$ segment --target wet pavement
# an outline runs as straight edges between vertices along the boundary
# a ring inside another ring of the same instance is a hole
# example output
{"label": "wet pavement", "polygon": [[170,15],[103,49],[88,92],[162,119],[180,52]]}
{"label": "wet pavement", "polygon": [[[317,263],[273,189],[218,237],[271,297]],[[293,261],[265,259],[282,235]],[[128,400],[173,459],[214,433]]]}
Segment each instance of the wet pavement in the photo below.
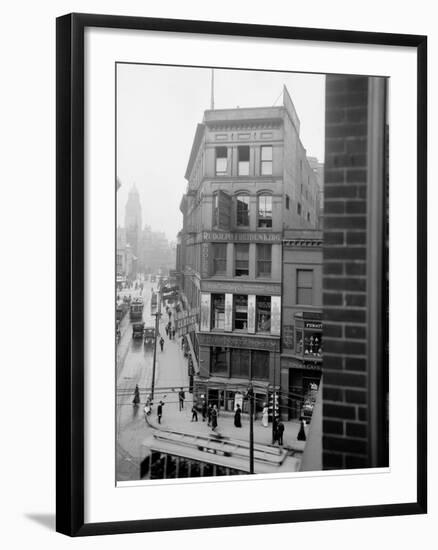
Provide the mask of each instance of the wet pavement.
{"label": "wet pavement", "polygon": [[[187,360],[182,352],[179,338],[172,340],[165,334],[165,324],[169,319],[164,310],[159,324],[160,332],[165,342],[163,352],[157,343],[154,403],[151,414],[146,423],[143,408],[151,387],[153,363],[153,346],[146,347],[140,339],[136,340],[132,339],[132,324],[127,313],[121,324],[121,338],[117,347],[117,481],[139,480],[139,468],[142,442],[153,428],[158,428],[195,434],[213,435],[211,428],[202,420],[202,416],[198,411],[198,421],[192,421],[192,395],[185,390],[186,399],[182,411],[179,407],[178,393],[181,387],[187,388],[189,383]],[[219,412],[217,433],[235,439],[249,441],[249,424],[247,415],[242,415],[242,428],[234,427],[234,419],[232,414]],[[303,450],[304,444],[296,439],[299,429],[299,421],[285,421],[284,446],[299,452]],[[254,442],[265,444],[272,444],[272,423],[267,427],[262,426],[261,419],[256,417],[254,424]],[[155,321],[150,308],[152,284],[146,282],[143,291],[144,302],[143,319],[146,326],[153,326]],[[162,423],[158,426],[156,414],[156,404],[160,400],[164,401]],[[141,404],[137,407],[133,406],[135,384],[139,385]]]}

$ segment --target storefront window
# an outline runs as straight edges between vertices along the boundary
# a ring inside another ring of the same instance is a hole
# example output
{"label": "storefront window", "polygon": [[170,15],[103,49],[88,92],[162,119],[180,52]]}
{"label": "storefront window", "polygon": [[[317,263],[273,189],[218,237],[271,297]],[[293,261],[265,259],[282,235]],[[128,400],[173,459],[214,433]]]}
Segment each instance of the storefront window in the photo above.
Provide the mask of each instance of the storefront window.
{"label": "storefront window", "polygon": [[250,364],[250,354],[249,350],[243,349],[231,349],[231,377],[242,378],[249,378],[250,372],[249,366]]}
{"label": "storefront window", "polygon": [[212,328],[217,329],[224,330],[225,310],[225,294],[212,294],[211,298],[212,300]]}
{"label": "storefront window", "polygon": [[271,324],[271,296],[256,296],[256,322],[257,332],[270,332]]}
{"label": "storefront window", "polygon": [[269,379],[269,352],[267,351],[256,350],[252,352],[252,377],[258,379]]}
{"label": "storefront window", "polygon": [[304,355],[308,355],[316,357],[322,357],[322,336],[320,332],[314,332],[304,331]]}
{"label": "storefront window", "polygon": [[247,330],[248,312],[248,297],[245,295],[234,295],[234,329],[239,330]]}
{"label": "storefront window", "polygon": [[213,347],[211,350],[211,358],[210,369],[212,375],[227,375],[227,367],[226,348],[218,347]]}

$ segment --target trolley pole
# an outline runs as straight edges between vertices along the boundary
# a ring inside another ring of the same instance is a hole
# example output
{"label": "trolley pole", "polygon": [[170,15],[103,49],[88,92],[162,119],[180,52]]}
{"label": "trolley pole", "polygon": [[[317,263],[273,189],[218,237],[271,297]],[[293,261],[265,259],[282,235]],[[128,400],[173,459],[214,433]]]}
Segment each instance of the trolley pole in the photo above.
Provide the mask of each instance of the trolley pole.
{"label": "trolley pole", "polygon": [[154,398],[155,380],[156,362],[157,344],[159,331],[159,319],[161,315],[161,299],[160,292],[158,292],[157,305],[157,311],[154,313],[155,317],[155,334],[154,343],[153,366],[152,372],[151,393],[151,402]]}
{"label": "trolley pole", "polygon": [[251,383],[248,390],[248,395],[250,407],[250,413],[249,447],[250,445],[249,452],[250,474],[254,474],[254,428],[253,424],[254,408],[254,396],[253,387]]}

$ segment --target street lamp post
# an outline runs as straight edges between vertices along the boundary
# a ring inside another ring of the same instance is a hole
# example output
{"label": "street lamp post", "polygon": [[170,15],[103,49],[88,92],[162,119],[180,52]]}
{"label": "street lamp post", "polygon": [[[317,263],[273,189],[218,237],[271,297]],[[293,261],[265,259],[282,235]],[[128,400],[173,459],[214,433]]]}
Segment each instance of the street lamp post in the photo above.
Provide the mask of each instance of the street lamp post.
{"label": "street lamp post", "polygon": [[254,428],[253,424],[254,408],[254,393],[252,383],[249,386],[247,394],[249,399],[250,409],[249,416],[250,414],[249,437],[249,454],[250,470],[250,474],[254,474]]}
{"label": "street lamp post", "polygon": [[155,399],[154,398],[155,380],[156,362],[157,342],[159,331],[159,321],[161,314],[161,299],[160,292],[158,292],[157,305],[157,311],[153,314],[155,317],[155,336],[154,343],[153,366],[152,372],[151,393],[151,400]]}

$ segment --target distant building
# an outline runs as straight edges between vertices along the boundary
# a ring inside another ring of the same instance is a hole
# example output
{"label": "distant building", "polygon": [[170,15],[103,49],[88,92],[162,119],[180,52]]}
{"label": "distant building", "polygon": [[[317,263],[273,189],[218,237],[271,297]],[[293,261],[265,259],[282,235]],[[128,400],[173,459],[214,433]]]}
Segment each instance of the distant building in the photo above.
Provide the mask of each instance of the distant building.
{"label": "distant building", "polygon": [[283,262],[282,255],[285,233],[289,228],[311,230],[318,226],[319,206],[319,191],[317,175],[309,163],[299,136],[300,123],[291,99],[285,87],[283,97],[283,106],[213,110],[205,110],[203,122],[197,126],[185,176],[189,184],[180,206],[183,216],[183,226],[178,236],[177,253],[177,271],[186,308],[199,313],[198,323],[189,335],[196,356],[197,372],[194,382],[195,395],[204,395],[221,409],[232,410],[251,379],[255,387],[257,411],[261,409],[275,391],[289,392],[289,378],[280,379],[281,351]]}
{"label": "distant building", "polygon": [[126,242],[130,245],[133,256],[133,270],[136,274],[139,268],[139,258],[141,237],[142,219],[142,214],[140,200],[138,191],[135,185],[133,185],[130,190],[125,208],[125,228]]}
{"label": "distant building", "polygon": [[324,163],[317,161],[319,160],[315,157],[308,156],[307,159],[317,178],[318,190],[318,200],[317,202],[319,211],[318,212],[318,228],[321,229],[322,228],[322,224],[324,205]]}
{"label": "distant building", "polygon": [[135,275],[133,271],[134,266],[133,259],[133,254],[131,246],[126,239],[126,233],[124,228],[118,226],[117,231],[116,256],[116,273],[118,277],[123,277],[127,279],[131,279]]}
{"label": "distant building", "polygon": [[140,247],[141,270],[147,273],[158,273],[159,270],[164,273],[168,273],[170,269],[174,269],[176,260],[176,245],[169,242],[164,232],[153,231],[149,226],[145,226],[141,234]]}

